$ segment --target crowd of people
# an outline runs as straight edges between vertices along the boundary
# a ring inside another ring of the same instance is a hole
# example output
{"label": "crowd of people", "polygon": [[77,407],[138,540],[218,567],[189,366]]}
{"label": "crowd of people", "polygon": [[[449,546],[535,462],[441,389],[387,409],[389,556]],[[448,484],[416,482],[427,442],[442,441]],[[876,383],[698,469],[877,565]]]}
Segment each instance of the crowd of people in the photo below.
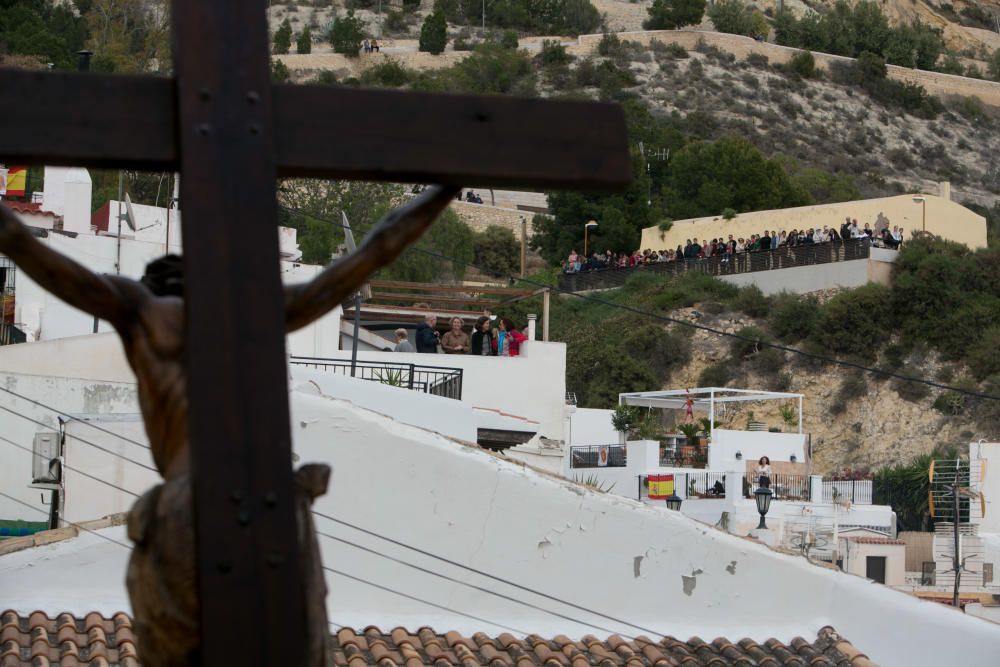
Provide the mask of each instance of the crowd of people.
{"label": "crowd of people", "polygon": [[764,230],[762,234],[753,234],[746,238],[729,235],[727,240],[721,237],[708,240],[689,239],[674,250],[646,250],[629,253],[596,252],[589,257],[578,255],[575,249],[570,252],[562,270],[567,273],[610,268],[626,268],[657,263],[732,256],[750,253],[773,251],[783,247],[795,247],[851,240],[867,239],[874,246],[898,250],[903,241],[904,229],[894,225],[891,230],[881,214],[873,229],[869,223],[860,226],[857,219],[847,218],[839,229],[828,226],[789,231]]}
{"label": "crowd of people", "polygon": [[429,313],[415,329],[415,344],[410,342],[406,328],[400,328],[395,331],[396,344],[392,351],[399,352],[438,353],[439,349],[446,354],[469,354],[483,356],[519,356],[521,344],[529,338],[519,330],[510,318],[496,318],[496,316],[480,316],[472,328],[471,335],[464,330],[464,323],[461,318],[455,317],[450,322],[450,328],[443,335],[436,329],[437,317]]}

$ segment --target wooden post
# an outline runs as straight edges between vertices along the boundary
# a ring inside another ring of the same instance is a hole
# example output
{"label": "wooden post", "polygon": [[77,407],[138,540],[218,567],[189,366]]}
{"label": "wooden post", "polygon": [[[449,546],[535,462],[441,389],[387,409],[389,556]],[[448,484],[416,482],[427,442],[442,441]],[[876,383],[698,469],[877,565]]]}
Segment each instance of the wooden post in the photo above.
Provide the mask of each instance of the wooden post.
{"label": "wooden post", "polygon": [[545,342],[549,341],[549,329],[550,297],[550,289],[545,289],[543,293],[542,337]]}
{"label": "wooden post", "polygon": [[521,225],[520,254],[520,277],[523,278],[526,276],[526,258],[527,236],[527,225],[525,216],[521,216],[520,221]]}

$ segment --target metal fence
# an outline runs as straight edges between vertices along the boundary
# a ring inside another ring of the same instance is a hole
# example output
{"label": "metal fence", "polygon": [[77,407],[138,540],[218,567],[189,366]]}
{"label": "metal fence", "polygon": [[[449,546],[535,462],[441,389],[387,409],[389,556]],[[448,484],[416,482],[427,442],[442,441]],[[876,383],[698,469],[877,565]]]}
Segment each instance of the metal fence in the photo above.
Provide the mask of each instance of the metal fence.
{"label": "metal fence", "polygon": [[[773,494],[772,499],[777,500],[787,500],[810,501],[810,477],[806,475],[784,474],[770,474],[768,478],[768,485]],[[764,485],[761,477],[755,474],[747,474],[744,479],[744,496],[753,499],[755,490]]]}
{"label": "metal fence", "polygon": [[864,259],[870,256],[871,242],[867,238],[788,247],[780,247],[773,250],[658,263],[628,268],[597,269],[559,275],[559,288],[570,292],[621,287],[631,276],[649,274],[669,276],[694,271],[720,276]]}
{"label": "metal fence", "polygon": [[[376,362],[358,360],[356,366],[355,377],[384,384],[458,400],[462,398],[463,369],[394,362]],[[322,370],[350,376],[351,372],[351,362],[347,360],[305,357],[292,357],[290,361],[292,365]]]}
{"label": "metal fence", "polygon": [[[672,473],[662,473],[664,474],[673,475],[675,493],[686,499],[722,499],[726,497],[725,486],[727,473],[722,472]],[[640,475],[638,481],[638,500],[648,499],[648,475]],[[730,473],[738,475],[740,473]]]}
{"label": "metal fence", "polygon": [[[626,446],[618,444],[612,445],[576,446],[570,448],[571,468],[625,467],[627,461]],[[606,458],[602,461],[602,451]]]}
{"label": "metal fence", "polygon": [[836,501],[849,501],[853,504],[865,504],[869,505],[873,503],[873,480],[851,480],[837,481],[823,480],[822,485],[822,502],[829,503]]}

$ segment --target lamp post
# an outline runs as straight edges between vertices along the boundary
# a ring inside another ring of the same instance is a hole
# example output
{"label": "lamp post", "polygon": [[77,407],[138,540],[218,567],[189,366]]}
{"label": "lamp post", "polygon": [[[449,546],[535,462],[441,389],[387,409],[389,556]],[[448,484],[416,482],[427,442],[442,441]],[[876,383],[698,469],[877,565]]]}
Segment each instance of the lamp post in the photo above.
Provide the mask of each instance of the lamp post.
{"label": "lamp post", "polygon": [[668,509],[675,511],[679,511],[682,503],[682,499],[674,491],[669,497],[665,498],[665,503]]}
{"label": "lamp post", "polygon": [[584,226],[584,258],[588,257],[588,233],[590,228],[599,226],[595,220],[589,220]]}
{"label": "lamp post", "polygon": [[768,488],[760,487],[754,492],[757,508],[761,518],[757,529],[767,529],[765,521],[765,517],[768,511],[774,493]]}
{"label": "lamp post", "polygon": [[920,203],[922,206],[922,231],[926,231],[926,196],[913,196],[912,199],[915,203]]}

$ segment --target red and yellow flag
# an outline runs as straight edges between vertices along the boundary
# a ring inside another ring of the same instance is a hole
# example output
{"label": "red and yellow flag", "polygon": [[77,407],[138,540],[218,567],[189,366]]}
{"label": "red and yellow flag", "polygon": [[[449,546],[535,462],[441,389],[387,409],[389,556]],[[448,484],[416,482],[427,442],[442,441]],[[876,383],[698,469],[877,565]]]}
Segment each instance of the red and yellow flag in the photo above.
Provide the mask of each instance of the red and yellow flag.
{"label": "red and yellow flag", "polygon": [[664,499],[669,497],[674,494],[674,477],[671,473],[667,475],[650,475],[648,478],[648,497],[651,499]]}
{"label": "red and yellow flag", "polygon": [[27,171],[27,167],[9,167],[5,179],[0,179],[0,194],[9,197],[21,197],[25,196]]}

